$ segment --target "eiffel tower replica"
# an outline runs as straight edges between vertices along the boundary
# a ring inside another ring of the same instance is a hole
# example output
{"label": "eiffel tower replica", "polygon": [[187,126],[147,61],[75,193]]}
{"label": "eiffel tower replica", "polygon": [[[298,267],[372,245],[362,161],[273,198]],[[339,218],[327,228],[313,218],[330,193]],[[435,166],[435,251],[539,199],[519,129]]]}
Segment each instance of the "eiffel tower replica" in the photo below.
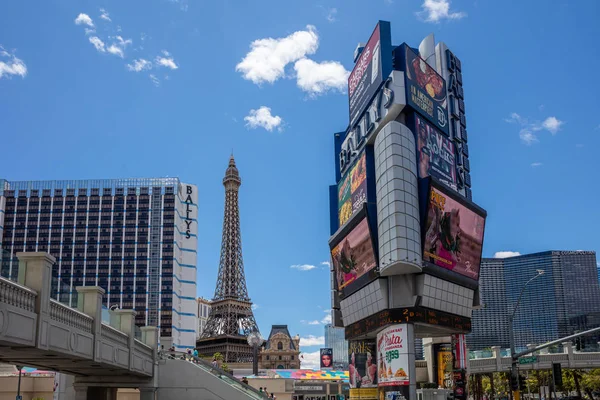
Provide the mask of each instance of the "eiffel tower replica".
{"label": "eiffel tower replica", "polygon": [[251,362],[253,357],[253,349],[247,342],[247,336],[252,332],[259,332],[252,310],[252,304],[247,291],[243,262],[238,200],[238,192],[241,185],[241,179],[232,154],[223,181],[225,189],[225,207],[219,270],[215,292],[212,301],[211,310],[205,328],[197,342],[197,349],[200,354],[210,356],[218,352],[222,354],[225,362]]}

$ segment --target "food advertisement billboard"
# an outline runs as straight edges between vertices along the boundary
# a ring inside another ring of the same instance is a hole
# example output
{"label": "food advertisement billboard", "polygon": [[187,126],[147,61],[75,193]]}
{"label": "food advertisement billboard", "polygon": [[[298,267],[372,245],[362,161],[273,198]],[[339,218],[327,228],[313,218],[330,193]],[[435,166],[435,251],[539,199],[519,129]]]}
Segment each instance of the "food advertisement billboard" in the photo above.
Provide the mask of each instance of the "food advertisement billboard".
{"label": "food advertisement billboard", "polygon": [[361,209],[363,204],[367,201],[367,185],[366,162],[366,154],[364,151],[362,155],[358,160],[355,165],[351,168],[343,179],[338,184],[338,206],[339,226],[343,225],[355,213]]}
{"label": "food advertisement billboard", "polygon": [[446,82],[429,64],[418,55],[409,47],[409,46],[405,45],[405,71],[407,95],[406,96],[407,104],[426,118],[438,128],[447,135],[449,134],[449,126],[447,112],[447,99]]}
{"label": "food advertisement billboard", "polygon": [[383,82],[391,72],[392,66],[391,34],[390,23],[385,21],[379,21],[362,52],[358,58],[354,67],[348,79],[348,89],[350,124],[351,129],[356,124]]}
{"label": "food advertisement billboard", "polygon": [[331,348],[321,348],[320,351],[320,368],[323,369],[331,369],[333,365],[333,349]]}
{"label": "food advertisement billboard", "polygon": [[417,152],[419,159],[418,170],[419,178],[424,178],[432,176],[454,190],[457,190],[457,172],[456,168],[454,144],[431,124],[415,113],[415,130],[417,138]]}
{"label": "food advertisement billboard", "polygon": [[423,261],[438,266],[474,280],[478,280],[479,276],[485,225],[485,211],[475,211],[475,207],[467,207],[450,195],[449,190],[440,185],[433,185],[433,180],[429,191],[424,228],[423,247]]}
{"label": "food advertisement billboard", "polygon": [[392,386],[409,385],[409,371],[408,344],[406,324],[388,326],[377,335],[377,348],[378,352],[377,357],[378,358],[379,386]]}
{"label": "food advertisement billboard", "polygon": [[440,344],[435,346],[435,356],[437,367],[437,382],[439,387],[446,389],[453,389],[453,357],[452,348],[450,344]]}
{"label": "food advertisement billboard", "polygon": [[348,343],[349,367],[349,378],[350,388],[354,388],[377,387],[377,370],[376,347],[376,341],[368,339],[364,340],[351,341]]}
{"label": "food advertisement billboard", "polygon": [[367,217],[366,216],[331,250],[331,254],[339,291],[355,281],[372,270],[377,264]]}

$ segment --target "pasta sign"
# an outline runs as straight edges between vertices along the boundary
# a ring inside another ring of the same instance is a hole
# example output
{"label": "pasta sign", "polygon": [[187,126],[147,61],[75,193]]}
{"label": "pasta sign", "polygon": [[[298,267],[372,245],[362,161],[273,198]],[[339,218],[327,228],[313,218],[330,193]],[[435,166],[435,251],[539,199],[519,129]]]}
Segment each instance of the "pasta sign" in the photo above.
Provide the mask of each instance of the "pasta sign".
{"label": "pasta sign", "polygon": [[393,325],[380,332],[377,336],[377,346],[379,366],[378,370],[379,374],[379,386],[388,386],[409,385],[409,369],[408,350],[407,327],[405,323],[398,325]]}

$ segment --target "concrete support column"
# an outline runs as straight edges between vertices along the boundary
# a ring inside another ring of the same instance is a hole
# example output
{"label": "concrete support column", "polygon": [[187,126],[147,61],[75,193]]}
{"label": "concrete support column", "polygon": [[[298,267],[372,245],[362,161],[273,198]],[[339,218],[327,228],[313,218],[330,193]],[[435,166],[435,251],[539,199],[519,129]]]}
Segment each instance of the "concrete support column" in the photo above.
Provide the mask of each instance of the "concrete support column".
{"label": "concrete support column", "polygon": [[433,340],[430,338],[424,338],[423,343],[424,357],[427,362],[428,382],[433,384],[435,373],[434,375],[435,362],[434,357]]}
{"label": "concrete support column", "polygon": [[73,400],[87,400],[88,398],[88,386],[74,385],[73,387],[74,391],[74,395]]}
{"label": "concrete support column", "polygon": [[19,260],[18,283],[36,291],[38,295],[36,299],[35,310],[38,314],[43,313],[47,314],[49,306],[52,277],[52,267],[56,260],[53,256],[44,252],[19,252],[15,254]]}
{"label": "concrete support column", "polygon": [[155,400],[156,396],[156,393],[157,389],[155,388],[140,388],[140,400]]}
{"label": "concrete support column", "polygon": [[77,309],[94,319],[93,333],[97,335],[100,334],[102,319],[102,298],[105,293],[104,289],[98,286],[81,286],[76,288],[78,295],[78,300]]}
{"label": "concrete support column", "polygon": [[129,361],[129,369],[133,368],[133,363],[135,332],[135,319],[136,313],[134,310],[128,309],[129,310],[117,309],[119,310],[109,311],[110,315],[110,325],[114,328],[128,335]]}
{"label": "concrete support column", "polygon": [[159,332],[158,327],[150,326],[140,327],[142,334],[142,342],[152,348],[154,352],[154,357],[156,360],[156,355],[158,348],[158,344]]}
{"label": "concrete support column", "polygon": [[568,367],[570,368],[574,368],[574,357],[572,343],[569,341],[562,343],[563,347],[563,351],[568,355]]}
{"label": "concrete support column", "polygon": [[416,374],[415,344],[414,324],[405,324],[407,333],[408,349],[409,380],[409,400],[417,400],[417,395],[416,391],[417,387]]}
{"label": "concrete support column", "polygon": [[501,347],[499,346],[493,346],[491,347],[493,355],[496,360],[496,371],[502,371],[502,360]]}

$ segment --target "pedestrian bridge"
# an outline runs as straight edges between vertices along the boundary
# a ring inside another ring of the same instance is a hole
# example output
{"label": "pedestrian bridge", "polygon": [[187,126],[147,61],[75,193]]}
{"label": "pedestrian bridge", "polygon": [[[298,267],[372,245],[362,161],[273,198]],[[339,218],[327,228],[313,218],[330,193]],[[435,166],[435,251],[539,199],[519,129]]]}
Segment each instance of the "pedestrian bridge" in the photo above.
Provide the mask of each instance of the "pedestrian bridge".
{"label": "pedestrian bridge", "polygon": [[39,369],[59,372],[67,378],[58,392],[65,393],[62,398],[79,400],[92,399],[115,400],[117,388],[139,388],[141,400],[168,400],[172,399],[241,400],[265,398],[258,391],[200,359],[178,353],[158,354],[158,327],[141,327],[139,338],[136,338],[135,310],[120,310],[110,311],[110,324],[102,323],[102,298],[105,291],[99,287],[77,287],[77,309],[71,308],[51,298],[52,268],[55,258],[46,253],[16,253],[19,260],[18,283],[0,276],[0,363],[34,367]]}
{"label": "pedestrian bridge", "polygon": [[[545,354],[539,353],[524,357],[535,357],[535,362],[524,364],[519,364],[519,370],[523,371],[532,370],[547,370],[552,369],[552,363],[560,363],[562,368],[577,369],[583,369],[600,368],[600,352],[575,352],[571,342],[562,343],[563,353]],[[492,357],[470,359],[468,365],[468,372],[471,374],[480,374],[496,372],[506,372],[510,371],[512,359],[509,355],[503,357],[500,347],[492,347]]]}

